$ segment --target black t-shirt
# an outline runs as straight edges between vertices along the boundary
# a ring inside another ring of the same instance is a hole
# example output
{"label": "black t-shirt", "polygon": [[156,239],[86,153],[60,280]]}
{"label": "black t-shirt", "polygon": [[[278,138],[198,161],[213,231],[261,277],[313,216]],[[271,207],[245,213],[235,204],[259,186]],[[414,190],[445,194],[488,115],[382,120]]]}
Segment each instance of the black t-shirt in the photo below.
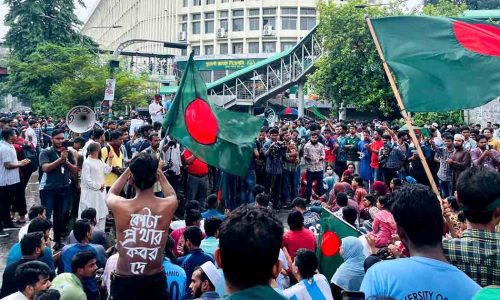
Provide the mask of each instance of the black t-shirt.
{"label": "black t-shirt", "polygon": [[[61,165],[50,172],[44,172],[44,173],[40,182],[40,190],[45,190],[52,189],[61,188],[69,186],[70,182],[70,171],[65,165]],[[40,167],[47,163],[51,163],[57,160],[61,155],[52,147],[42,150],[39,157],[39,161]],[[68,154],[67,160],[72,164],[75,164],[75,162],[72,155]]]}

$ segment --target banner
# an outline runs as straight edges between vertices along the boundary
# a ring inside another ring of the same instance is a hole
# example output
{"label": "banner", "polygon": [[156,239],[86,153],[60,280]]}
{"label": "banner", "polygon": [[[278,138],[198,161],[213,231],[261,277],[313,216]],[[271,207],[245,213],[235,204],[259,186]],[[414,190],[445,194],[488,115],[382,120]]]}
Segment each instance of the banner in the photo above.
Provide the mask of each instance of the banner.
{"label": "banner", "polygon": [[114,100],[114,96],[116,80],[114,79],[107,79],[106,81],[106,85],[104,99],[105,100],[113,101]]}

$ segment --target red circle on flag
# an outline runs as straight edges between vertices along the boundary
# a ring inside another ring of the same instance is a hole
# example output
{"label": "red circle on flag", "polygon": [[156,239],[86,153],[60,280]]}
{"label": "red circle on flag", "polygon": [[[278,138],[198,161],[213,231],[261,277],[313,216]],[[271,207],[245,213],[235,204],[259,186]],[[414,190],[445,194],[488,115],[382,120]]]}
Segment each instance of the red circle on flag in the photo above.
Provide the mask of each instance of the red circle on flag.
{"label": "red circle on flag", "polygon": [[457,40],[461,46],[468,50],[479,54],[491,56],[500,56],[500,27],[492,25],[478,23],[476,24],[468,23],[460,21],[453,21],[453,30]]}
{"label": "red circle on flag", "polygon": [[185,119],[186,127],[188,132],[194,140],[200,144],[207,145],[215,143],[217,137],[218,129],[218,123],[216,118],[211,109],[210,105],[204,100],[199,98],[195,98],[192,102],[190,102],[186,108],[185,113]]}
{"label": "red circle on flag", "polygon": [[337,254],[339,252],[341,244],[341,240],[340,239],[336,233],[332,231],[325,231],[322,236],[321,247],[321,251],[323,256],[333,256]]}

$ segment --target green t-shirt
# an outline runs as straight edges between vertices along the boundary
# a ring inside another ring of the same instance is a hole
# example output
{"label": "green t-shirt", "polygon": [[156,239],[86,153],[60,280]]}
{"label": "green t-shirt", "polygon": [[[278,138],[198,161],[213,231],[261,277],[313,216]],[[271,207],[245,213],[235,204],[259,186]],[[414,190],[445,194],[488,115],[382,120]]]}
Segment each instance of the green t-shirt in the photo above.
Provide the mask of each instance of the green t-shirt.
{"label": "green t-shirt", "polygon": [[62,273],[54,278],[51,285],[51,289],[54,289],[59,291],[61,295],[61,300],[77,300],[86,299],[86,295],[84,291],[83,286],[80,280],[77,276],[72,273]]}
{"label": "green t-shirt", "polygon": [[225,300],[251,300],[255,299],[276,300],[286,300],[286,298],[275,291],[272,287],[265,285],[260,285],[254,287],[243,290],[232,294],[226,297]]}
{"label": "green t-shirt", "polygon": [[482,289],[477,293],[474,296],[472,300],[485,300],[496,299],[500,299],[500,287],[496,286],[490,286]]}

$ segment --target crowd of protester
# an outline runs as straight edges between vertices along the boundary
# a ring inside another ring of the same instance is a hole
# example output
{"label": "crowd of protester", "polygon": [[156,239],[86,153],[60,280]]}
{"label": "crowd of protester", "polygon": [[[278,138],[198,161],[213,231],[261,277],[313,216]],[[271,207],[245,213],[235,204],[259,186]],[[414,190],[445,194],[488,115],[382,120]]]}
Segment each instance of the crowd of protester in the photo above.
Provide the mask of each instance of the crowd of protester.
{"label": "crowd of protester", "polygon": [[[250,299],[338,299],[363,293],[366,299],[493,299],[500,296],[498,289],[490,287],[500,285],[500,240],[498,225],[500,221],[500,133],[498,124],[458,126],[433,124],[417,133],[418,141],[440,193],[439,198],[432,191],[421,160],[408,132],[384,122],[285,120],[263,127],[255,140],[254,153],[246,176],[241,178],[208,165],[161,130],[162,110],[150,112],[154,123],[139,119],[100,121],[88,133],[73,134],[62,119],[54,123],[52,119],[26,115],[0,119],[2,141],[0,148],[0,237],[6,237],[11,229],[19,230],[19,241],[9,251],[0,294],[1,299]],[[341,238],[340,252],[343,262],[330,279],[319,273],[321,213],[329,213],[348,224],[360,235]],[[26,187],[33,173],[38,173],[40,200],[33,205],[26,202]],[[284,224],[276,216],[283,208],[288,215]]]}

